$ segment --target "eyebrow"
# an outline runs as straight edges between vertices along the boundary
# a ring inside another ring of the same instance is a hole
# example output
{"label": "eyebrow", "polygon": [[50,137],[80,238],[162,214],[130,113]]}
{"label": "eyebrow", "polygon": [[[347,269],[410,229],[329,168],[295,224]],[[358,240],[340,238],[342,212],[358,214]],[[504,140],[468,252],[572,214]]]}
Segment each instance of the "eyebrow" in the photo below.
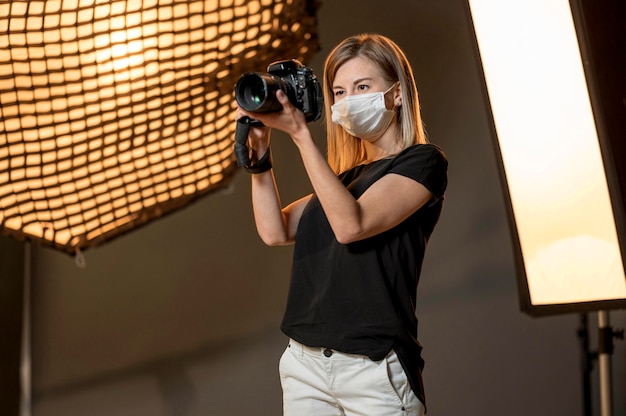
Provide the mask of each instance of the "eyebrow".
{"label": "eyebrow", "polygon": [[[353,83],[353,85],[356,85],[364,81],[373,81],[373,78],[369,77],[365,77],[357,79]],[[332,87],[334,91],[334,89],[342,89],[344,88],[338,85],[336,85]]]}

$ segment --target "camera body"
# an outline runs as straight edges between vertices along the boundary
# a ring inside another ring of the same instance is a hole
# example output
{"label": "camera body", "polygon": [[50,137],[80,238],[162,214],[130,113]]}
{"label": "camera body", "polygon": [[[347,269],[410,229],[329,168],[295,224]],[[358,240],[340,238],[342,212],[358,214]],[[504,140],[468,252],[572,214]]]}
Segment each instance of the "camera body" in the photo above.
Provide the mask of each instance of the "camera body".
{"label": "camera body", "polygon": [[243,74],[239,79],[235,87],[235,97],[238,103],[244,110],[252,112],[272,112],[281,110],[282,106],[276,99],[275,94],[278,89],[283,90],[293,105],[303,112],[308,122],[315,121],[321,117],[323,110],[323,95],[321,87],[312,70],[295,59],[274,62],[269,65],[266,74],[253,72]]}

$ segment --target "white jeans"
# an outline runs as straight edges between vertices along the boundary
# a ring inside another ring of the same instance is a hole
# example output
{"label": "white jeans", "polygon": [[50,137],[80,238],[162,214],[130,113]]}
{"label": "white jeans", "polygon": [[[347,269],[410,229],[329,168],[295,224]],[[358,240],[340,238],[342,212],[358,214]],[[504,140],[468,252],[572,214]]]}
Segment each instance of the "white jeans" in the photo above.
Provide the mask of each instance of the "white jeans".
{"label": "white jeans", "polygon": [[406,376],[395,352],[391,351],[385,359],[374,362],[366,356],[347,354],[323,348],[312,348],[291,340],[280,360],[279,369],[283,394],[284,416],[424,416],[424,407],[411,389]]}

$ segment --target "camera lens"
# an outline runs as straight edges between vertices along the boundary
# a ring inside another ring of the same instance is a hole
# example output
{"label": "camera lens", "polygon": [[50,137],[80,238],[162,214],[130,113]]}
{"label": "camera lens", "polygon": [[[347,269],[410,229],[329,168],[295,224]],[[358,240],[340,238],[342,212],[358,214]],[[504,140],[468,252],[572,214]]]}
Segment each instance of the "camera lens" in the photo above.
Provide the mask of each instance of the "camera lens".
{"label": "camera lens", "polygon": [[236,99],[239,104],[244,110],[256,112],[266,112],[279,111],[283,106],[275,99],[275,92],[281,88],[281,81],[268,74],[248,73],[241,76],[236,85],[235,90]]}
{"label": "camera lens", "polygon": [[263,103],[265,99],[266,95],[265,87],[262,81],[259,77],[252,77],[249,83],[245,84],[243,88],[243,96],[245,97],[245,101],[257,106]]}

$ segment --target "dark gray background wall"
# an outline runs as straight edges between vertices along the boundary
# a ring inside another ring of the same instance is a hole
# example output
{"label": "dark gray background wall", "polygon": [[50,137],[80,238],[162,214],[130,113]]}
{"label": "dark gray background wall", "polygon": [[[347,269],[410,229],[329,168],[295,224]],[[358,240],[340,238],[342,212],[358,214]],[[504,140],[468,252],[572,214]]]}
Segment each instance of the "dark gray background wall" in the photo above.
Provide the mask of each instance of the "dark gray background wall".
{"label": "dark gray background wall", "polygon": [[[215,194],[161,220],[86,253],[87,269],[78,269],[70,257],[46,248],[33,247],[33,322],[34,416],[114,415],[118,416],[279,415],[282,407],[276,365],[286,341],[278,329],[287,291],[291,248],[267,248],[256,237],[249,200],[249,178],[242,171],[228,193]],[[534,319],[522,314],[518,307],[512,251],[480,83],[471,30],[462,0],[397,0],[389,3],[371,0],[324,1],[319,11],[319,35],[322,48],[309,64],[320,75],[325,56],[338,41],[356,32],[375,31],[391,37],[404,49],[413,65],[421,95],[424,118],[431,141],[443,147],[450,161],[449,186],[444,214],[430,244],[419,290],[420,335],[427,363],[425,374],[429,411],[433,415],[564,415],[582,415],[582,406],[577,314]],[[295,148],[285,136],[275,135],[273,144],[276,172],[284,203],[311,191]],[[626,415],[626,344],[618,341],[613,359],[615,416]],[[626,327],[626,314],[622,311],[611,313],[613,326]],[[320,147],[324,149],[324,134],[320,125],[313,126]],[[596,314],[590,314],[591,330],[596,331]],[[592,346],[598,345],[592,332]]]}

